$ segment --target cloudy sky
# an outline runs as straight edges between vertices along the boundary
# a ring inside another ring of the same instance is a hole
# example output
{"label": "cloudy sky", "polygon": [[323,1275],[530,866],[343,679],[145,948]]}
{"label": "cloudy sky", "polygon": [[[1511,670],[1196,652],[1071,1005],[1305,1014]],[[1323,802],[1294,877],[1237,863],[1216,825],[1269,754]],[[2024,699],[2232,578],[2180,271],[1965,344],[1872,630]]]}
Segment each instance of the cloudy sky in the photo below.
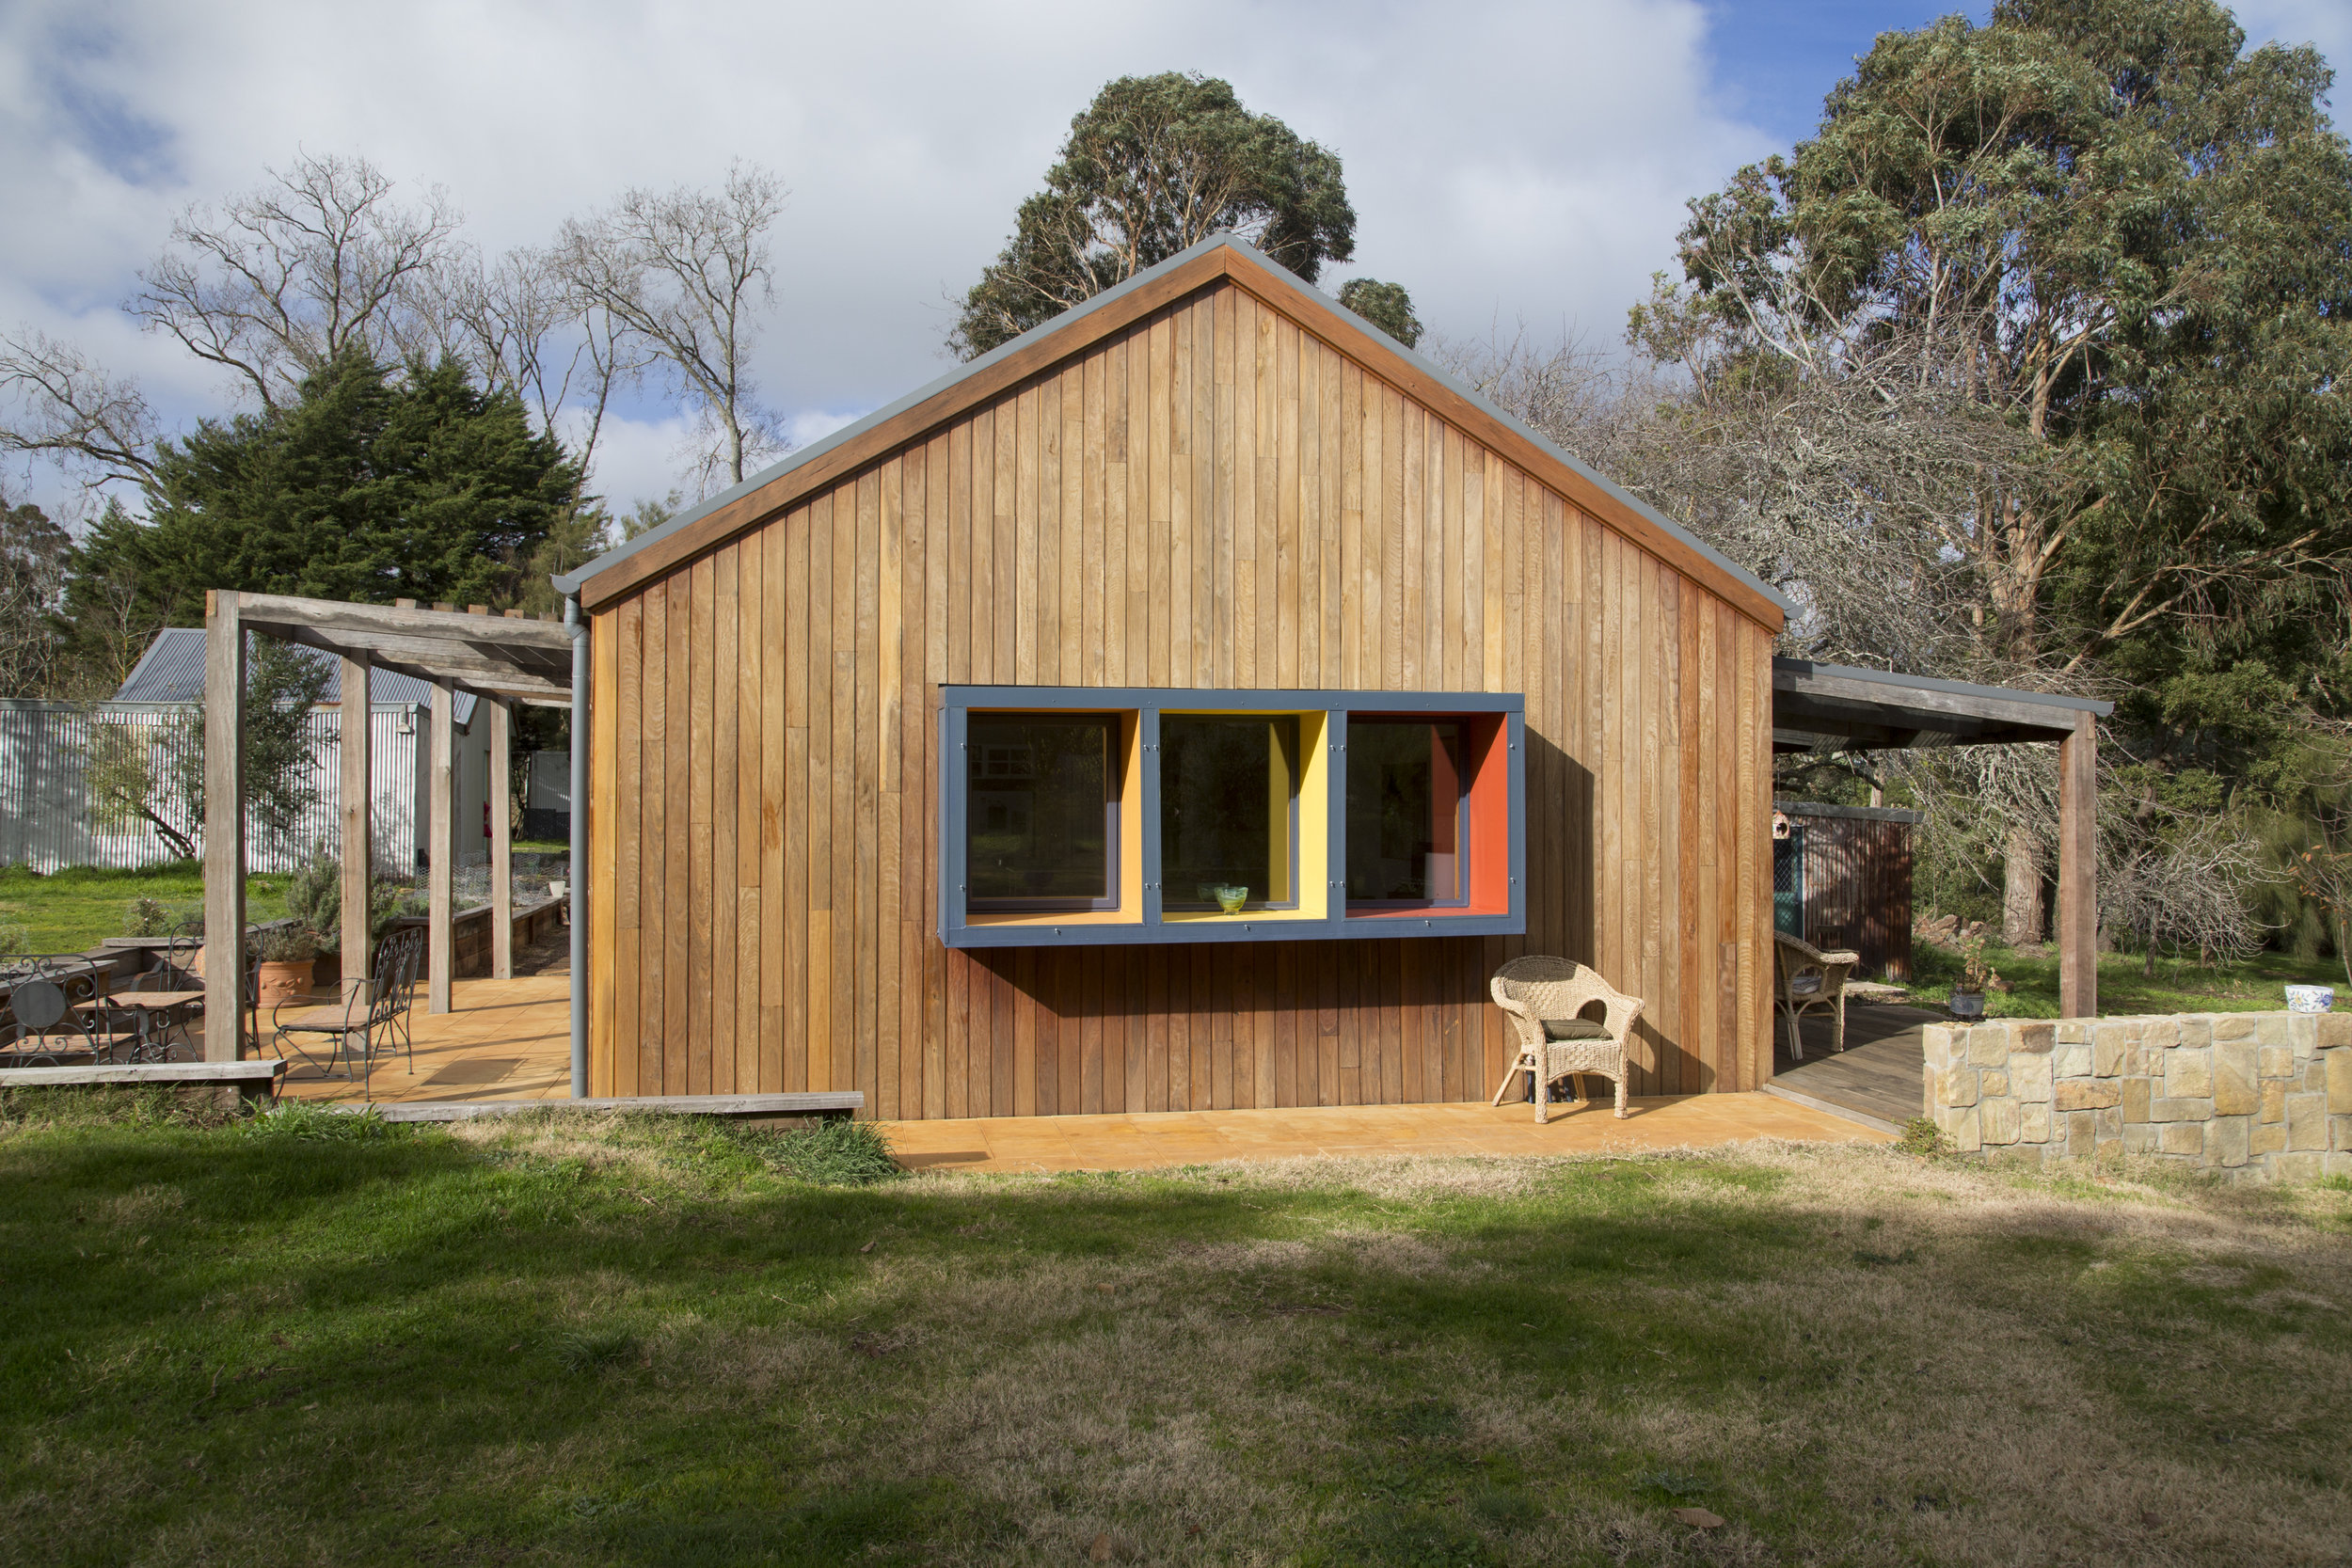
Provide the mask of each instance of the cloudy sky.
{"label": "cloudy sky", "polygon": [[[1613,342],[1650,272],[1667,264],[1684,199],[1809,129],[1824,94],[1882,28],[1915,26],[1955,7],[1913,0],[1581,0],[1129,5],[665,0],[661,5],[524,0],[411,0],[400,7],[303,5],[259,0],[11,0],[0,15],[0,321],[69,339],[142,386],[173,420],[230,407],[233,390],[183,354],[133,329],[118,307],[183,206],[246,189],[299,151],[363,154],[416,191],[443,186],[485,250],[548,239],[559,223],[629,186],[717,182],[734,155],[773,167],[792,193],[774,237],[778,293],[756,360],[761,392],[806,439],[941,374],[947,304],[1001,245],[1019,199],[1035,189],[1071,118],[1108,77],[1179,68],[1227,77],[1244,100],[1341,152],[1359,222],[1355,272],[1405,282],[1431,325],[1454,337],[1516,325]],[[659,397],[644,396],[605,440],[598,487],[621,504],[670,488],[681,427]],[[2352,60],[2352,2],[2266,0],[2237,11],[2251,39],[2316,42],[2333,62]],[[55,476],[19,470],[0,483],[47,500],[65,489]]]}

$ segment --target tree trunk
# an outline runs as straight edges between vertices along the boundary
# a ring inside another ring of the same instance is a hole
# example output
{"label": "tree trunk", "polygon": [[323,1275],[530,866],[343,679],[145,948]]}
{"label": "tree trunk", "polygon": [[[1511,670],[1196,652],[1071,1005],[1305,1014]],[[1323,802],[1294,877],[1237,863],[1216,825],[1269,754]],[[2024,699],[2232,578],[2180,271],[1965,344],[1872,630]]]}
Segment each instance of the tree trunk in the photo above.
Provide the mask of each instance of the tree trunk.
{"label": "tree trunk", "polygon": [[2044,921],[2043,884],[2043,847],[2030,831],[2021,827],[2010,830],[2004,856],[2003,941],[2012,948],[2041,942]]}

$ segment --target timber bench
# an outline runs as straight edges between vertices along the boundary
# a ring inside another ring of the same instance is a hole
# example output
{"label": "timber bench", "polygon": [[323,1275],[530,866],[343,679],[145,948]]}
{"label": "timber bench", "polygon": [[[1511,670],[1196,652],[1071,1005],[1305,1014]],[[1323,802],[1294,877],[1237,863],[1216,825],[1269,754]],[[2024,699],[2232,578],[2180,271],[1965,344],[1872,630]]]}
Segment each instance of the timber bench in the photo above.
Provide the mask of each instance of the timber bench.
{"label": "timber bench", "polygon": [[283,1059],[229,1062],[163,1062],[0,1069],[0,1088],[162,1084],[189,1088],[218,1087],[245,1101],[273,1098],[288,1066]]}
{"label": "timber bench", "polygon": [[346,1114],[372,1112],[386,1121],[453,1121],[542,1111],[637,1112],[709,1116],[744,1119],[792,1118],[833,1118],[851,1117],[864,1108],[866,1099],[861,1090],[821,1092],[613,1098],[558,1098],[468,1101],[393,1101],[361,1105],[341,1102],[334,1109]]}

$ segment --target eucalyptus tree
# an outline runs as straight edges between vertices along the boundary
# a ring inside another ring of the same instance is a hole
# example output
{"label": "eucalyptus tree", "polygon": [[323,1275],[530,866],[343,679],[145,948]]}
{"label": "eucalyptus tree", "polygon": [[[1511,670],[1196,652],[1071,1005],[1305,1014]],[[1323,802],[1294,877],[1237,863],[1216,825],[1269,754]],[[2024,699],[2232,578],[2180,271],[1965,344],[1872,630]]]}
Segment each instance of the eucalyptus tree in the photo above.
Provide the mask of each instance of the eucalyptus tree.
{"label": "eucalyptus tree", "polygon": [[963,359],[977,356],[1216,232],[1237,233],[1311,284],[1326,263],[1353,257],[1356,214],[1347,198],[1339,154],[1298,135],[1275,116],[1248,111],[1228,82],[1193,73],[1169,72],[1112,80],[1075,119],[1041,191],[1020,204],[1011,239],[964,296],[948,344]]}

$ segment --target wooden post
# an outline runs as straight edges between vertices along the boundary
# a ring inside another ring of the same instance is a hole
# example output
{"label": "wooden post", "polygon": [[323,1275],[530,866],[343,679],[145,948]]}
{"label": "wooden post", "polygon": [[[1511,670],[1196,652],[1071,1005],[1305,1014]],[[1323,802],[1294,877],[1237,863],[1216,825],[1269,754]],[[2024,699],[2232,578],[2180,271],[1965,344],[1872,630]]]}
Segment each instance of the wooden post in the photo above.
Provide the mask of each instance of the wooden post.
{"label": "wooden post", "polygon": [[371,663],[365,656],[344,656],[341,662],[341,946],[343,995],[353,996],[373,973],[370,935],[370,896],[372,881],[372,743]]}
{"label": "wooden post", "polygon": [[433,684],[429,783],[428,1012],[442,1015],[452,1010],[453,961],[453,878],[455,852],[453,797],[453,687],[444,679]]}
{"label": "wooden post", "polygon": [[2060,839],[2058,879],[2058,926],[2060,1015],[2067,1018],[2097,1017],[2097,903],[2095,888],[2096,718],[2086,711],[2077,717],[2074,733],[2059,742]]}
{"label": "wooden post", "polygon": [[205,820],[204,824],[205,993],[204,1034],[206,1061],[231,1062],[240,1059],[244,1028],[245,843],[242,761],[245,638],[236,592],[217,591],[207,593],[205,663]]}
{"label": "wooden post", "polygon": [[502,980],[514,978],[513,953],[510,807],[508,781],[511,721],[511,708],[505,701],[484,698],[489,721],[488,775],[485,795],[489,812],[492,948],[492,977]]}

